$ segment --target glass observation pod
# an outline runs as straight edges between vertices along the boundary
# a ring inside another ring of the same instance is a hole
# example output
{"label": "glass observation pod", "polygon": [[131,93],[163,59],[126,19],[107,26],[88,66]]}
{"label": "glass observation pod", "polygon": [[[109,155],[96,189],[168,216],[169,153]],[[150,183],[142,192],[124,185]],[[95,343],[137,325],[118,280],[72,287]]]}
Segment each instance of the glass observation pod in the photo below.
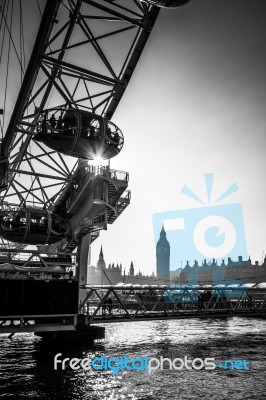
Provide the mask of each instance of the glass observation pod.
{"label": "glass observation pod", "polygon": [[42,142],[50,148],[61,153],[83,159],[92,160],[99,158],[104,160],[112,158],[120,152],[123,146],[124,140],[123,135],[119,128],[113,123],[98,115],[82,110],[71,108],[66,109],[62,108],[56,108],[47,110],[42,113],[34,140]]}
{"label": "glass observation pod", "polygon": [[188,3],[191,0],[145,0],[145,2],[151,5],[157,6],[158,7],[173,8],[177,7],[182,6]]}
{"label": "glass observation pod", "polygon": [[68,229],[68,223],[61,217],[46,210],[39,209],[32,207],[25,208],[18,208],[20,209],[10,211],[8,210],[0,212],[0,237],[12,242],[30,244],[51,244],[61,240],[67,235]]}

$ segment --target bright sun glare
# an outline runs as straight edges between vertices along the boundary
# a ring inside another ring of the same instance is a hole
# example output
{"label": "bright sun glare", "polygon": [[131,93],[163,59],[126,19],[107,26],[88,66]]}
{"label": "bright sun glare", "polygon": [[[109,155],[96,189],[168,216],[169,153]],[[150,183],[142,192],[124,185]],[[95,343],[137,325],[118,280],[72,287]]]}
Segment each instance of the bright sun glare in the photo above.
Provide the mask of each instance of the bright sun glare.
{"label": "bright sun glare", "polygon": [[99,156],[98,156],[96,157],[95,157],[93,161],[97,164],[102,164],[104,160]]}

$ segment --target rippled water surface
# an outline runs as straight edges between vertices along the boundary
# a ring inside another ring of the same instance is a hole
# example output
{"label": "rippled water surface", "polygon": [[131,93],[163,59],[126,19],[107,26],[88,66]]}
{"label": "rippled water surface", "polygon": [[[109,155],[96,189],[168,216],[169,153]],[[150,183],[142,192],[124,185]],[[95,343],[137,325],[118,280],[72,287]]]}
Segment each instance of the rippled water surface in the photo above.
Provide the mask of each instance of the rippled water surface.
{"label": "rippled water surface", "polygon": [[[68,400],[83,399],[93,400],[114,399],[200,399],[204,400],[213,399],[219,400],[228,399],[266,399],[266,321],[258,319],[230,318],[222,320],[202,320],[194,319],[174,321],[157,321],[115,324],[106,325],[106,341],[93,347],[85,346],[52,346],[44,348],[40,339],[30,334],[17,335],[11,339],[4,335],[0,336],[0,354],[1,358],[0,381],[0,397],[6,399],[64,399]],[[190,359],[212,357],[216,360],[237,359],[244,359],[250,362],[250,370],[241,371],[216,369],[212,370],[172,370],[156,371],[149,375],[147,371],[123,371],[115,375],[108,371],[90,371],[66,369],[54,371],[53,362],[55,354],[62,353],[64,357],[84,358],[84,352],[91,357],[102,355],[109,357],[119,357],[125,355],[130,359],[147,356],[154,357],[183,358],[187,355]]]}

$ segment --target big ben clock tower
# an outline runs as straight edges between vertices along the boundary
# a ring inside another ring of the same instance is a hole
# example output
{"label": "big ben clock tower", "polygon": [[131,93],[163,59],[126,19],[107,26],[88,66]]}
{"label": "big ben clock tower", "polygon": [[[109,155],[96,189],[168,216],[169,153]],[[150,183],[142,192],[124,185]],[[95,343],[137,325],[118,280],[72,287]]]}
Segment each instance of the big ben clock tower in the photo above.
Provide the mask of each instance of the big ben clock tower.
{"label": "big ben clock tower", "polygon": [[170,282],[170,246],[168,241],[166,237],[166,233],[163,225],[162,227],[159,239],[156,246],[156,250],[157,272],[157,277],[162,280],[162,284],[164,283],[169,284]]}

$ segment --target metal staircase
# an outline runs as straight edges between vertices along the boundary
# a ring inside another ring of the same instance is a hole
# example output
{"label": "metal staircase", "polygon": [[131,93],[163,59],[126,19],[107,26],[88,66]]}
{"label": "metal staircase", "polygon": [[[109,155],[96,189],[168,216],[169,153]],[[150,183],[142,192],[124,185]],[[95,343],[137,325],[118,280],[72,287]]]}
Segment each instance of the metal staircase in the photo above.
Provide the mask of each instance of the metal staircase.
{"label": "metal staircase", "polygon": [[109,213],[107,209],[108,220],[108,224],[112,224],[125,209],[130,203],[131,193],[130,191],[127,191],[117,200],[116,205],[116,212],[111,212],[113,211],[109,209]]}
{"label": "metal staircase", "polygon": [[88,234],[91,234],[91,243],[99,236],[99,232],[103,229],[107,230],[107,214],[103,213],[95,216],[90,219],[87,218],[74,230],[72,232],[71,238],[67,238],[69,239],[59,243],[56,249],[58,251],[69,253],[73,252],[80,242],[82,238]]}

